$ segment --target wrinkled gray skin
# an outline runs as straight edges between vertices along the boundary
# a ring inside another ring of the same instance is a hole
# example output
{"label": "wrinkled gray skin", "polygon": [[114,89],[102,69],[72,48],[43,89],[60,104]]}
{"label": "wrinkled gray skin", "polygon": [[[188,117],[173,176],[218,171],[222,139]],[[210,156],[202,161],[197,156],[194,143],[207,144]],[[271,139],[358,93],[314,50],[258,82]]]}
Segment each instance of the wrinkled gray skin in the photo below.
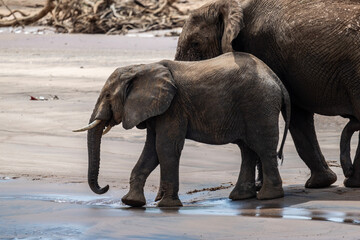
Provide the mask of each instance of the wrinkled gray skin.
{"label": "wrinkled gray skin", "polygon": [[106,82],[98,99],[90,121],[101,120],[100,124],[88,131],[88,141],[89,163],[88,181],[91,189],[98,194],[105,193],[109,187],[101,188],[98,184],[98,179],[100,156],[100,142],[104,128],[122,123],[125,129],[130,129],[136,126],[141,129],[146,128],[147,133],[146,142],[142,153],[131,174],[129,192],[121,199],[124,203],[133,206],[141,206],[146,203],[143,189],[146,179],[160,162],[162,195],[158,206],[182,206],[178,197],[179,183],[179,160],[185,139],[189,139],[210,144],[222,144],[233,143],[238,145],[244,154],[259,157],[263,165],[264,184],[256,196],[255,183],[255,162],[250,158],[243,160],[238,182],[229,197],[234,200],[249,198],[269,199],[283,197],[282,183],[277,166],[277,154],[276,150],[279,138],[278,119],[281,110],[286,122],[283,140],[278,155],[282,156],[282,150],[289,124],[290,114],[290,98],[284,86],[274,73],[260,60],[251,55],[243,53],[229,53],[213,59],[197,62],[177,62],[165,60],[157,63],[142,65],[135,65],[116,69]]}
{"label": "wrinkled gray skin", "polygon": [[[358,1],[346,0],[304,0],[300,1],[288,0],[229,0],[213,2],[194,11],[186,22],[179,38],[177,51],[175,59],[189,61],[211,58],[232,50],[252,53],[266,63],[279,77],[289,92],[292,102],[292,114],[290,124],[290,131],[297,150],[302,159],[311,170],[311,176],[304,185],[309,188],[317,188],[329,186],[337,180],[336,176],[329,168],[319,147],[314,127],[314,113],[331,116],[339,115],[360,120],[360,29],[358,21],[360,17],[360,5]],[[360,153],[355,157],[352,174],[348,175],[344,183],[346,187],[360,187]]]}

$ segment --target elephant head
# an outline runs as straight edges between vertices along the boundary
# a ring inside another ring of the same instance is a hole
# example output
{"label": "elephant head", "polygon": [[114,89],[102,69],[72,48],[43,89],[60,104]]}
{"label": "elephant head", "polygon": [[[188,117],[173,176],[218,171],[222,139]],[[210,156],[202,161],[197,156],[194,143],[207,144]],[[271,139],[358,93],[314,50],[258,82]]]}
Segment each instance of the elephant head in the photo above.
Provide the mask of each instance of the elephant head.
{"label": "elephant head", "polygon": [[88,183],[93,192],[98,194],[102,194],[108,191],[109,186],[101,188],[98,183],[98,178],[100,159],[100,151],[101,137],[115,125],[122,123],[125,129],[130,129],[143,123],[148,119],[155,116],[160,115],[168,109],[176,92],[176,88],[173,81],[172,76],[168,68],[160,64],[155,63],[146,65],[137,65],[126,67],[116,69],[107,80],[101,91],[91,117],[89,125],[74,132],[84,131],[88,131],[87,141],[88,145]]}
{"label": "elephant head", "polygon": [[184,25],[178,41],[178,45],[175,60],[188,61],[193,61],[207,59],[215,57],[224,53],[233,51],[232,43],[237,36],[244,25],[243,20],[243,11],[239,1],[237,0],[230,0],[228,1],[218,0],[207,4],[192,12]]}

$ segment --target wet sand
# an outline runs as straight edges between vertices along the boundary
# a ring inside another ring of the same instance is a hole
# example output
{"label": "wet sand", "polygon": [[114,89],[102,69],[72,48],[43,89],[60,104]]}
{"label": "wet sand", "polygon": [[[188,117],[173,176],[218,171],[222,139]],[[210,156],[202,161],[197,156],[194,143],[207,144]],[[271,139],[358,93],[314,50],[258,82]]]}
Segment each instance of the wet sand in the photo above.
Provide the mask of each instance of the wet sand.
{"label": "wet sand", "polygon": [[[359,239],[360,209],[360,190],[344,188],[342,182],[344,178],[339,163],[339,137],[346,120],[339,117],[326,117],[316,116],[316,126],[320,145],[327,160],[338,176],[338,181],[329,189],[304,189],[303,185],[309,176],[309,171],[296,152],[290,136],[286,141],[284,162],[280,169],[284,184],[286,198],[267,201],[250,200],[233,202],[227,199],[232,185],[236,182],[240,164],[240,152],[235,145],[213,146],[187,141],[182,154],[180,168],[180,197],[186,207],[178,209],[160,209],[155,207],[154,199],[159,181],[159,168],[149,178],[144,190],[148,202],[146,208],[138,209],[128,208],[119,200],[127,191],[130,172],[141,152],[145,138],[145,132],[137,129],[126,131],[118,126],[104,137],[102,143],[102,158],[100,172],[100,186],[110,184],[110,192],[100,196],[93,194],[86,184],[87,164],[86,134],[70,132],[87,123],[99,92],[106,79],[116,67],[140,63],[148,63],[164,59],[173,59],[177,38],[158,38],[91,35],[34,35],[1,33],[0,38],[0,184],[0,239],[143,239],[265,239]],[[191,194],[187,192],[220,186],[224,189],[216,191],[201,191]],[[47,101],[30,101],[30,96],[47,98]],[[355,138],[351,147],[357,146]]]}

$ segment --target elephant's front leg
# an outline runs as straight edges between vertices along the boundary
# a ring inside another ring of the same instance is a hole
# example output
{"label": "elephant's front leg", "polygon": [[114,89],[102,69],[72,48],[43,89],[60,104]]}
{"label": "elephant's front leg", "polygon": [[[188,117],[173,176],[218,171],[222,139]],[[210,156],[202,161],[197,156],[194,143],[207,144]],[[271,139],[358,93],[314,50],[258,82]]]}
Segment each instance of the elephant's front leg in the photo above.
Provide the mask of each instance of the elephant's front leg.
{"label": "elephant's front leg", "polygon": [[157,206],[160,207],[166,207],[183,206],[178,196],[179,186],[179,161],[180,157],[184,144],[186,131],[181,131],[182,127],[177,125],[170,124],[167,122],[158,124],[156,135],[156,149],[160,164],[161,186],[163,193],[163,195]]}
{"label": "elephant's front leg", "polygon": [[249,148],[243,143],[238,143],[239,148],[240,146],[242,159],[240,173],[236,184],[229,196],[230,199],[235,200],[239,200],[256,197],[255,174],[255,166],[260,160],[256,153]]}
{"label": "elephant's front leg", "polygon": [[314,126],[314,114],[301,109],[293,105],[292,105],[290,125],[290,132],[294,141],[297,151],[299,155],[305,163],[311,170],[311,177],[306,181],[305,187],[310,188],[316,188],[327,187],[334,183],[337,179],[336,175],[328,166],[323,155],[322,155],[317,139]]}
{"label": "elephant's front leg", "polygon": [[144,193],[144,186],[147,178],[153,170],[157,167],[159,163],[158,158],[156,153],[155,138],[155,133],[153,129],[148,125],[147,131],[147,135],[145,145],[143,149],[142,153],[138,161],[133,169],[131,173],[130,182],[130,189],[128,193],[122,198],[122,202],[128,205],[136,207],[142,206],[146,204]]}

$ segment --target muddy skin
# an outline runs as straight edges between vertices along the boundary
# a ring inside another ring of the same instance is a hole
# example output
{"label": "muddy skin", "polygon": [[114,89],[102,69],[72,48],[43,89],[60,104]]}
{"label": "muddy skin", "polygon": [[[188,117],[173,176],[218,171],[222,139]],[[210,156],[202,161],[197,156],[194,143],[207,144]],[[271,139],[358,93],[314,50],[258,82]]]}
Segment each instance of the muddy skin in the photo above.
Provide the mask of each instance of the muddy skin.
{"label": "muddy skin", "polygon": [[207,188],[199,189],[195,189],[191,191],[188,191],[187,194],[192,194],[200,192],[210,191],[211,192],[220,190],[225,189],[232,188],[230,187],[234,186],[233,184],[229,182],[230,185],[228,186],[224,186],[222,183],[220,186]]}

